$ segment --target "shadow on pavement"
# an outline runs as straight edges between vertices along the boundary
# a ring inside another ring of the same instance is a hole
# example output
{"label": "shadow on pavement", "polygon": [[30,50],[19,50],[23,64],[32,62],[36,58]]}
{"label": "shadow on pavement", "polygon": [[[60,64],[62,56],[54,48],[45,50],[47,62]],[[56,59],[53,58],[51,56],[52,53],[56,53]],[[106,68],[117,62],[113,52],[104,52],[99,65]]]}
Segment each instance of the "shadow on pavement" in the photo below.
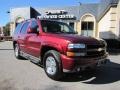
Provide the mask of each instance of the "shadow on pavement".
{"label": "shadow on pavement", "polygon": [[109,61],[106,66],[99,67],[96,71],[93,72],[89,71],[84,72],[76,74],[69,74],[65,76],[63,80],[60,81],[63,82],[80,82],[88,84],[106,84],[115,82],[120,80],[120,64],[119,64],[112,62]]}
{"label": "shadow on pavement", "polygon": [[111,55],[120,55],[120,49],[108,49],[108,53]]}

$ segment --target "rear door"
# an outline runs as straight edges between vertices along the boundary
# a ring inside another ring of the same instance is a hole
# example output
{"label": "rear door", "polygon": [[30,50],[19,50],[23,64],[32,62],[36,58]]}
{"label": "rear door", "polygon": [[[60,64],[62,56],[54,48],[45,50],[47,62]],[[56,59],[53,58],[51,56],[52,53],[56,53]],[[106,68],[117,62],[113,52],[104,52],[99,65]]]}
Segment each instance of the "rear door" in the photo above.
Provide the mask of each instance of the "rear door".
{"label": "rear door", "polygon": [[19,23],[14,31],[13,36],[13,40],[16,41],[18,40],[20,36],[20,32],[22,27],[24,23]]}
{"label": "rear door", "polygon": [[18,36],[18,40],[20,47],[21,51],[26,52],[26,40],[27,34],[27,30],[29,27],[30,22],[28,21],[26,21],[23,25],[19,35]]}

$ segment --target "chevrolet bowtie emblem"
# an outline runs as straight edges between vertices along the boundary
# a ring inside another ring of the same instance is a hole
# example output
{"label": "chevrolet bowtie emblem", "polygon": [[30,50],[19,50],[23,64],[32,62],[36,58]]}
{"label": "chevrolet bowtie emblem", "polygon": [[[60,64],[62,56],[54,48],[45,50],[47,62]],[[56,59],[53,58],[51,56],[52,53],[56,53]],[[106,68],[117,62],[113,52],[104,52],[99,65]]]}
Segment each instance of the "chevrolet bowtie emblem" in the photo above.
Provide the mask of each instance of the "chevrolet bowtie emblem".
{"label": "chevrolet bowtie emblem", "polygon": [[99,48],[98,51],[102,51],[102,48]]}

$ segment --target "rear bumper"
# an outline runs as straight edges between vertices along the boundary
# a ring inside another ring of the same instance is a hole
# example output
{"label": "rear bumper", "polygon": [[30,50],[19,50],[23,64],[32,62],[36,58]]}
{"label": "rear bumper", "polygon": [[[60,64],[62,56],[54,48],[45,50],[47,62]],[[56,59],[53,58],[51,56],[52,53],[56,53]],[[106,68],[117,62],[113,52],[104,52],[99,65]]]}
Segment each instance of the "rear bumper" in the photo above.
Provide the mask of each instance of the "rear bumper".
{"label": "rear bumper", "polygon": [[88,67],[93,67],[97,65],[100,65],[106,63],[108,54],[105,54],[104,56],[93,58],[81,58],[79,57],[75,58],[71,58],[66,56],[62,54],[61,53],[61,57],[63,68],[63,72],[75,72],[79,71]]}

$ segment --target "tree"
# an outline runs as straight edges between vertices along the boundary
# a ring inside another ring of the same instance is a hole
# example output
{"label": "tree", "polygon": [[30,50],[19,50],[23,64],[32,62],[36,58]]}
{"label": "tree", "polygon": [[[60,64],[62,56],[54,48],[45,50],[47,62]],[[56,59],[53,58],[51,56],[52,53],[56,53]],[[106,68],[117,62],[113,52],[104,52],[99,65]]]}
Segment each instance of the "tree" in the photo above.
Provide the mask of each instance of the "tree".
{"label": "tree", "polygon": [[6,26],[3,27],[3,30],[4,36],[10,36],[10,23],[7,23]]}

